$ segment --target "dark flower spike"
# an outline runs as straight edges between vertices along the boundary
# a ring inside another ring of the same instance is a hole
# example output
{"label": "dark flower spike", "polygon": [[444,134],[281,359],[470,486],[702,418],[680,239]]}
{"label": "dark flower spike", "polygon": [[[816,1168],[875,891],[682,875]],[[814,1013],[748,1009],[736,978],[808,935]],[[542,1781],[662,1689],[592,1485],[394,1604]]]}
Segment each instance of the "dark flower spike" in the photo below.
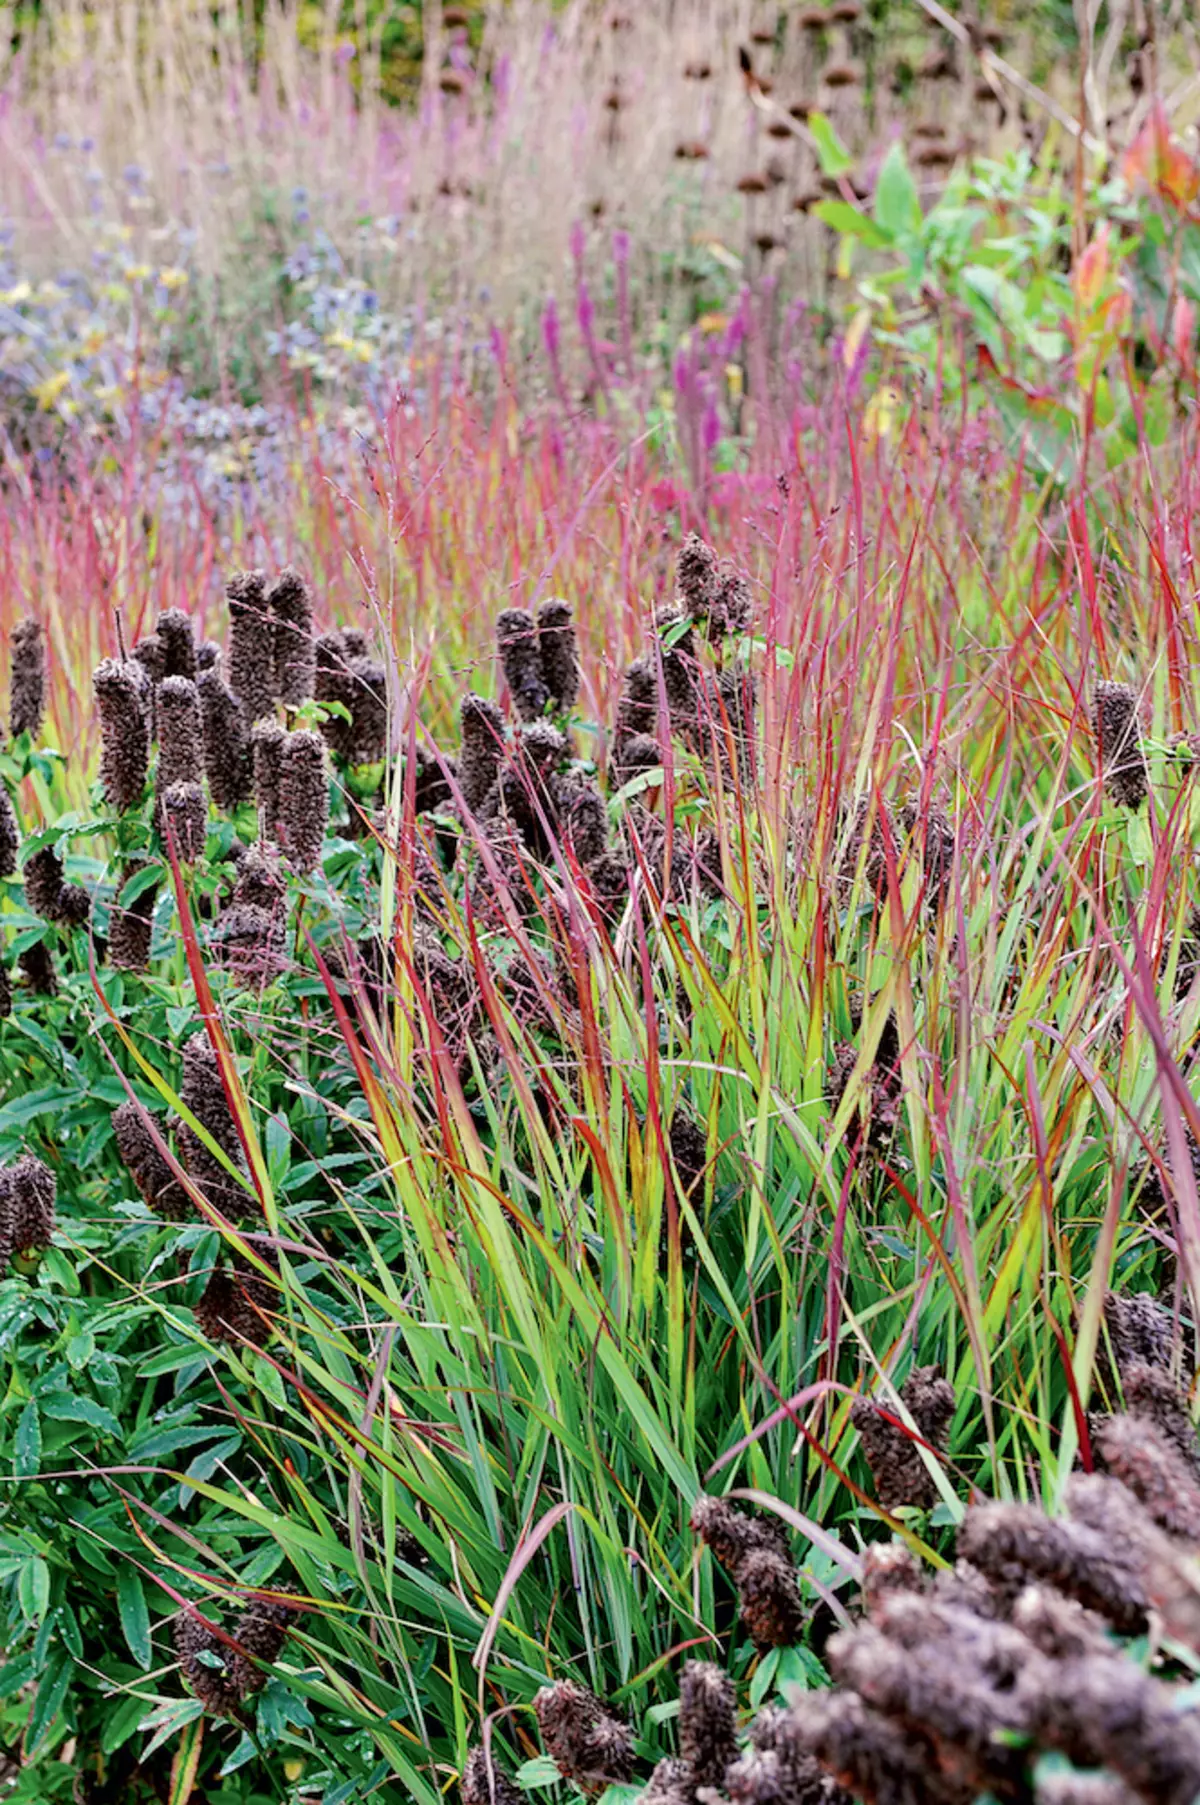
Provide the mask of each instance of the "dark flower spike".
{"label": "dark flower spike", "polygon": [[161,613],[156,624],[155,633],[163,648],[164,658],[163,677],[180,676],[195,682],[197,674],[197,659],[195,639],[190,617],[182,609],[172,608]]}
{"label": "dark flower spike", "polygon": [[52,1241],[55,1225],[56,1180],[51,1169],[35,1156],[23,1153],[4,1173],[4,1212],[7,1218],[6,1238],[12,1252],[25,1253],[45,1250]]}
{"label": "dark flower spike", "polygon": [[1031,1581],[1046,1582],[1096,1612],[1123,1633],[1139,1634],[1145,1625],[1147,1604],[1144,1580],[1117,1539],[1071,1519],[1050,1519],[1032,1505],[992,1504],[970,1509],[958,1534],[957,1552],[1012,1600]]}
{"label": "dark flower spike", "polygon": [[523,609],[508,609],[496,616],[495,628],[498,650],[505,679],[517,713],[523,721],[535,721],[544,714],[550,693],[544,680],[537,628],[532,615]]}
{"label": "dark flower spike", "polygon": [[156,1214],[170,1221],[184,1220],[191,1212],[190,1200],[183,1185],[173,1174],[167,1160],[156,1143],[149,1127],[150,1121],[165,1141],[166,1127],[161,1118],[143,1109],[134,1100],[128,1100],[113,1112],[112,1123],[117,1149],[144,1202]]}
{"label": "dark flower spike", "polygon": [[260,832],[267,842],[277,842],[280,830],[282,752],[286,736],[282,727],[273,719],[257,722],[252,731],[251,742],[254,788],[259,814]]}
{"label": "dark flower spike", "polygon": [[[196,1031],[184,1045],[180,1099],[238,1171],[245,1169],[240,1138],[227,1101],[217,1057],[205,1031]],[[179,1125],[179,1141],[188,1173],[215,1210],[236,1220],[253,1213],[254,1205],[249,1193],[232,1176],[191,1126],[185,1122]]]}
{"label": "dark flower spike", "polygon": [[460,708],[462,741],[458,764],[458,779],[466,807],[477,814],[496,783],[504,753],[505,737],[504,717],[496,704],[470,692],[462,701]]}
{"label": "dark flower spike", "polygon": [[534,1698],[534,1710],[545,1747],[564,1778],[574,1781],[583,1791],[594,1792],[611,1783],[630,1779],[634,1757],[633,1737],[628,1725],[612,1715],[590,1691],[570,1681],[560,1681],[542,1688]]}
{"label": "dark flower spike", "polygon": [[14,626],[11,642],[10,730],[14,738],[27,733],[33,741],[37,739],[44,715],[46,684],[46,654],[44,634],[37,620],[27,619]]}
{"label": "dark flower spike", "polygon": [[182,863],[192,864],[202,857],[205,844],[207,809],[204,791],[200,783],[180,783],[172,784],[162,795],[163,834]]}
{"label": "dark flower spike", "polygon": [[[887,1510],[906,1505],[928,1510],[936,1501],[938,1491],[914,1440],[903,1425],[872,1399],[858,1398],[852,1408],[850,1417],[860,1436],[880,1504]],[[934,1366],[915,1369],[899,1393],[924,1442],[938,1455],[946,1454],[948,1430],[957,1404],[953,1390]]]}
{"label": "dark flower spike", "polygon": [[265,1316],[273,1301],[273,1291],[268,1281],[259,1274],[237,1274],[223,1268],[215,1268],[194,1310],[195,1321],[207,1339],[216,1343],[227,1343],[235,1347],[245,1344],[262,1349],[270,1338],[271,1328]]}
{"label": "dark flower spike", "polygon": [[678,555],[676,565],[676,578],[679,595],[687,613],[695,620],[702,621],[707,618],[718,580],[718,566],[715,551],[698,535],[691,531],[686,537]]}
{"label": "dark flower spike", "polygon": [[7,788],[0,779],[0,878],[14,875],[17,870],[17,855],[20,842],[20,829],[13,804]]}
{"label": "dark flower spike", "polygon": [[281,572],[265,596],[265,605],[275,622],[275,689],[280,700],[289,707],[296,707],[313,695],[316,667],[312,599],[307,584],[297,571],[289,566]]}
{"label": "dark flower spike", "polygon": [[278,1661],[297,1607],[285,1598],[255,1600],[237,1619],[231,1633],[237,1648],[230,1654],[229,1669],[232,1684],[243,1701],[262,1690],[268,1677],[266,1669]]}
{"label": "dark flower spike", "polygon": [[200,782],[203,774],[203,737],[200,699],[196,684],[183,676],[166,677],[158,688],[157,707],[159,742],[156,788],[160,803],[167,790],[177,784],[192,784]]}
{"label": "dark flower spike", "polygon": [[[225,1643],[191,1608],[186,1607],[178,1612],[172,1623],[172,1638],[183,1676],[196,1697],[211,1715],[239,1720],[243,1717],[241,1701],[228,1673],[228,1650]],[[201,1655],[213,1657],[221,1664],[215,1666],[201,1659]]]}
{"label": "dark flower spike", "polygon": [[32,994],[54,996],[58,991],[57,977],[51,952],[45,941],[38,941],[18,954],[18,965],[27,986]]}
{"label": "dark flower spike", "polygon": [[253,759],[244,715],[237,698],[215,668],[208,668],[200,673],[197,685],[201,711],[205,770],[213,803],[223,812],[232,812],[248,799],[253,789]]}
{"label": "dark flower spike", "polygon": [[[159,887],[156,883],[141,891],[128,907],[123,907],[115,897],[110,910],[108,950],[110,962],[117,969],[143,973],[149,968],[154,913]],[[121,888],[142,868],[142,861],[134,861],[122,868]]]}
{"label": "dark flower spike", "polygon": [[248,727],[273,712],[276,695],[275,664],[275,625],[266,602],[266,575],[260,570],[249,570],[238,574],[229,583],[226,590],[230,611],[229,684],[242,705]]}
{"label": "dark flower spike", "polygon": [[484,1748],[478,1745],[470,1750],[461,1775],[460,1786],[462,1805],[526,1805],[527,1797],[497,1763],[489,1758]]}
{"label": "dark flower spike", "polygon": [[31,909],[44,920],[67,928],[85,926],[90,914],[90,896],[80,885],[65,883],[62,861],[53,847],[45,847],[32,854],[26,862],[24,873],[26,899]]}
{"label": "dark flower spike", "polygon": [[727,1673],[713,1663],[695,1660],[685,1663],[680,1680],[680,1711],[679,1724],[680,1752],[690,1771],[695,1786],[722,1787],[727,1767],[737,1758],[736,1699],[733,1683]]}
{"label": "dark flower spike", "polygon": [[1098,682],[1093,691],[1092,724],[1099,753],[1105,788],[1111,800],[1120,806],[1135,810],[1145,801],[1149,788],[1149,773],[1141,741],[1137,695],[1131,687],[1122,683]]}
{"label": "dark flower spike", "polygon": [[1102,1423],[1095,1432],[1096,1447],[1106,1469],[1130,1491],[1156,1523],[1169,1534],[1193,1544],[1200,1542],[1200,1481],[1175,1444],[1153,1420],[1130,1414],[1119,1414]]}
{"label": "dark flower spike", "polygon": [[552,598],[542,603],[537,612],[537,631],[542,677],[556,713],[567,714],[574,705],[579,693],[580,673],[575,631],[570,605],[562,599]]}
{"label": "dark flower spike", "polygon": [[145,674],[136,663],[105,659],[93,673],[93,690],[99,717],[102,743],[100,781],[108,807],[122,814],[137,806],[143,794],[149,771],[150,727],[144,703]]}
{"label": "dark flower spike", "polygon": [[320,734],[310,729],[288,734],[281,747],[279,792],[280,845],[300,872],[311,872],[318,866],[329,818],[329,783],[324,742]]}
{"label": "dark flower spike", "polygon": [[805,1622],[805,1611],[791,1559],[770,1548],[760,1548],[747,1553],[739,1562],[736,1573],[741,1621],[759,1650],[792,1646],[801,1640]]}

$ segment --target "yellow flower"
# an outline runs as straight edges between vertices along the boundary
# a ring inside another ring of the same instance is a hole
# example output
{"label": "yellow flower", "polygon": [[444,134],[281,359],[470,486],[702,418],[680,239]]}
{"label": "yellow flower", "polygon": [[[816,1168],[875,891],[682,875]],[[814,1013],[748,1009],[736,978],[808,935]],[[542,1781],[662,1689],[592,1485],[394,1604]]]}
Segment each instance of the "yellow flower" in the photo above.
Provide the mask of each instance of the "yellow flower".
{"label": "yellow flower", "polygon": [[47,411],[53,408],[71,381],[69,372],[60,371],[34,387],[33,394],[40,409]]}
{"label": "yellow flower", "polygon": [[181,288],[189,282],[189,273],[184,269],[177,266],[168,266],[158,271],[158,282],[170,292]]}

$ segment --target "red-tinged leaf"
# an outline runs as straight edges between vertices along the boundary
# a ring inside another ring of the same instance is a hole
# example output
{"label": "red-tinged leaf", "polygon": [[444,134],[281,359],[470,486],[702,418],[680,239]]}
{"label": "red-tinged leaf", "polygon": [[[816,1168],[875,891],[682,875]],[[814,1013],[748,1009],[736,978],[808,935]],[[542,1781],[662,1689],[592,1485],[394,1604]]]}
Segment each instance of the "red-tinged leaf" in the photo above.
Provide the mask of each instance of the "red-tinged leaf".
{"label": "red-tinged leaf", "polygon": [[1165,109],[1159,100],[1121,161],[1122,174],[1131,187],[1148,186],[1183,210],[1192,204],[1200,193],[1200,167],[1172,137]]}

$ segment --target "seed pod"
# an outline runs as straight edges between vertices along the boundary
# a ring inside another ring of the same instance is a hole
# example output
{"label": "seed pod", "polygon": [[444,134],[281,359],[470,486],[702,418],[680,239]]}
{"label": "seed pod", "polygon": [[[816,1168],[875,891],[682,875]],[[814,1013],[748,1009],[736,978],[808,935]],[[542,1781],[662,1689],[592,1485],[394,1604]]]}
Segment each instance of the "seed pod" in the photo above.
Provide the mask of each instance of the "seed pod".
{"label": "seed pod", "polygon": [[316,665],[311,594],[303,577],[289,566],[282,571],[266,594],[265,604],[275,623],[275,691],[280,700],[289,707],[295,707],[313,695]]}
{"label": "seed pod", "polygon": [[[183,1676],[204,1708],[213,1715],[241,1720],[243,1714],[239,1696],[229,1677],[227,1665],[229,1652],[215,1632],[191,1608],[185,1607],[176,1614],[172,1627],[173,1642]],[[200,1659],[201,1655],[215,1657],[220,1665],[214,1666]]]}
{"label": "seed pod", "polygon": [[238,573],[226,587],[230,610],[229,685],[242,704],[247,725],[251,727],[260,719],[272,715],[275,699],[275,627],[267,605],[265,574],[259,569]]}
{"label": "seed pod", "polygon": [[462,1805],[524,1805],[527,1797],[497,1763],[490,1760],[483,1747],[477,1745],[470,1750],[461,1775],[460,1788]]}
{"label": "seed pod", "polygon": [[5,1210],[8,1220],[8,1239],[14,1252],[41,1251],[50,1245],[54,1233],[56,1186],[54,1174],[45,1163],[33,1155],[23,1154],[4,1172]]}
{"label": "seed pod", "polygon": [[1149,773],[1141,741],[1137,696],[1131,687],[1122,683],[1099,682],[1094,687],[1092,720],[1102,768],[1104,784],[1111,800],[1121,806],[1136,810],[1145,801],[1149,786]]}
{"label": "seed pod", "polygon": [[[216,1053],[203,1030],[191,1035],[183,1049],[183,1074],[180,1096],[182,1102],[239,1171],[245,1171],[241,1140],[227,1101]],[[187,1122],[179,1124],[179,1142],[188,1173],[215,1210],[236,1220],[245,1216],[255,1208],[249,1193],[230,1176],[225,1167]]]}
{"label": "seed pod", "polygon": [[203,738],[200,702],[197,685],[183,676],[172,676],[164,679],[158,690],[157,704],[159,739],[159,750],[156,774],[156,793],[160,804],[166,791],[177,784],[195,784],[201,781],[203,769]]}
{"label": "seed pod", "polygon": [[[140,892],[130,905],[122,907],[116,898],[111,906],[108,944],[110,961],[116,969],[143,972],[149,968],[153,917],[159,887],[157,883]],[[143,862],[135,861],[125,866],[122,873],[122,886],[143,867]]]}
{"label": "seed pod", "polygon": [[275,720],[263,720],[252,729],[251,742],[255,794],[259,811],[260,830],[265,840],[275,842],[279,837],[281,764],[285,733]]}
{"label": "seed pod", "polygon": [[238,700],[214,667],[200,673],[198,684],[202,723],[204,762],[210,792],[215,806],[225,812],[232,812],[248,799],[253,787],[253,761],[245,718]]}
{"label": "seed pod", "polygon": [[502,761],[505,741],[503,716],[495,703],[469,692],[460,705],[462,742],[458,765],[459,782],[467,809],[476,814],[496,782]]}
{"label": "seed pod", "polygon": [[105,658],[93,673],[93,690],[99,716],[102,742],[100,781],[108,806],[118,813],[125,813],[139,804],[145,788],[149,768],[150,728],[146,712],[144,690],[146,679],[140,665]]}
{"label": "seed pod", "polygon": [[571,607],[564,599],[552,598],[542,603],[537,612],[537,632],[542,678],[556,713],[569,713],[579,694],[580,680],[579,660]]}
{"label": "seed pod", "polygon": [[17,853],[20,841],[20,831],[14,807],[6,786],[0,779],[0,878],[15,875],[17,868]]}
{"label": "seed pod", "polygon": [[156,635],[163,648],[164,660],[163,677],[180,676],[194,682],[197,675],[197,653],[191,619],[182,609],[172,608],[160,613],[155,629]]}
{"label": "seed pod", "polygon": [[46,650],[42,628],[36,620],[27,619],[14,626],[11,641],[10,729],[14,739],[27,733],[33,741],[38,737],[44,714],[46,684]]}
{"label": "seed pod", "polygon": [[498,651],[504,675],[514,706],[522,720],[532,721],[542,717],[550,694],[543,677],[537,630],[532,616],[524,609],[503,610],[497,617],[495,625]]}
{"label": "seed pod", "polygon": [[183,863],[192,864],[202,857],[205,845],[207,810],[203,787],[198,783],[176,783],[169,787],[162,796],[163,834],[169,845],[173,844],[176,855]]}
{"label": "seed pod", "polygon": [[174,1175],[165,1157],[155,1143],[148,1124],[152,1123],[162,1138],[166,1138],[166,1127],[161,1118],[128,1099],[113,1112],[112,1125],[118,1152],[145,1203],[156,1214],[169,1221],[185,1220],[191,1212],[190,1201],[184,1187]]}
{"label": "seed pod", "polygon": [[309,729],[287,735],[281,752],[279,801],[281,846],[297,869],[303,872],[313,871],[319,863],[329,818],[329,788],[324,745],[321,735]]}

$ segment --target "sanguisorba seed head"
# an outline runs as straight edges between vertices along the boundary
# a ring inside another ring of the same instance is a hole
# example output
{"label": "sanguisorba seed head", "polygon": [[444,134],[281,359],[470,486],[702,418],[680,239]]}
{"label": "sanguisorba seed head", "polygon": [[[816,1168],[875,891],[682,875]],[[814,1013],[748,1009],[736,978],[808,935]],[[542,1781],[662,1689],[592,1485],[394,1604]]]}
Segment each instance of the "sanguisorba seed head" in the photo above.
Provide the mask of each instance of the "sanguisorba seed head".
{"label": "sanguisorba seed head", "polygon": [[18,955],[18,965],[25,983],[30,992],[36,995],[55,996],[58,989],[57,976],[51,951],[44,940],[33,943]]}
{"label": "sanguisorba seed head", "polygon": [[303,577],[294,568],[287,567],[279,575],[266,594],[265,604],[274,621],[275,641],[275,687],[278,698],[289,707],[296,707],[313,696],[316,662],[311,593]]}
{"label": "sanguisorba seed head", "polygon": [[267,604],[267,586],[265,574],[260,570],[246,570],[231,579],[226,588],[230,609],[229,684],[242,705],[248,726],[273,712],[276,693],[275,672],[275,624]]}
{"label": "sanguisorba seed head", "polygon": [[[240,1715],[240,1700],[227,1672],[228,1651],[217,1635],[191,1610],[185,1607],[178,1612],[172,1623],[172,1639],[184,1678],[206,1710],[215,1716],[236,1717]],[[215,1656],[220,1665],[214,1666],[200,1659],[201,1655]]]}
{"label": "sanguisorba seed head", "polygon": [[556,712],[564,715],[573,707],[579,693],[580,681],[579,659],[571,606],[562,598],[551,598],[541,604],[537,614],[537,631],[542,677]]}
{"label": "sanguisorba seed head", "polygon": [[273,1598],[254,1602],[236,1621],[231,1634],[238,1647],[232,1654],[229,1662],[230,1676],[240,1697],[244,1700],[263,1689],[268,1677],[265,1668],[277,1662],[297,1607],[283,1599]]}
{"label": "sanguisorba seed head", "polygon": [[230,813],[249,798],[253,785],[253,763],[244,714],[235,695],[214,667],[200,673],[197,686],[201,710],[204,763],[210,791],[215,807]]}
{"label": "sanguisorba seed head", "polygon": [[164,679],[158,690],[157,703],[159,742],[156,788],[160,801],[168,789],[177,784],[193,784],[201,781],[203,769],[203,740],[201,707],[196,684],[183,676],[172,676]]}
{"label": "sanguisorba seed head", "polygon": [[282,748],[279,799],[281,846],[297,869],[303,872],[313,871],[319,863],[329,817],[329,785],[324,742],[320,734],[311,730],[301,730],[287,735]]}
{"label": "sanguisorba seed head", "polygon": [[44,847],[32,853],[25,862],[23,875],[26,902],[31,910],[43,920],[54,923],[62,920],[62,897],[65,886],[63,862],[54,847]]}
{"label": "sanguisorba seed head", "polygon": [[163,833],[169,844],[173,844],[176,855],[183,863],[193,864],[203,855],[205,843],[207,808],[204,790],[200,783],[178,783],[170,786],[162,796]]}
{"label": "sanguisorba seed head", "polygon": [[[154,912],[159,886],[155,883],[140,891],[130,904],[122,906],[119,892],[111,907],[108,945],[109,961],[117,969],[144,973],[149,967]],[[122,871],[122,888],[144,867],[144,861],[132,861]]]}
{"label": "sanguisorba seed head", "polygon": [[349,703],[352,716],[349,750],[350,762],[360,765],[379,762],[386,754],[388,722],[387,676],[385,665],[366,658],[352,660],[350,667]]}
{"label": "sanguisorba seed head", "polygon": [[679,552],[676,565],[676,577],[679,593],[689,615],[695,620],[706,619],[717,579],[717,560],[715,552],[698,534],[689,531]]}
{"label": "sanguisorba seed head", "polygon": [[1092,719],[1106,789],[1112,801],[1123,807],[1136,809],[1145,801],[1149,786],[1149,774],[1141,741],[1137,695],[1130,685],[1113,682],[1098,682],[1094,687]]}
{"label": "sanguisorba seed head", "polygon": [[144,674],[140,667],[128,661],[104,659],[93,673],[93,691],[100,723],[102,745],[100,779],[106,802],[116,813],[126,813],[137,805],[144,791],[149,768],[150,726],[143,698]]}
{"label": "sanguisorba seed head", "polygon": [[251,732],[251,748],[255,798],[258,804],[261,832],[268,842],[278,841],[280,827],[281,769],[285,732],[275,720],[259,721]]}
{"label": "sanguisorba seed head", "polygon": [[477,812],[496,782],[503,756],[505,736],[504,718],[497,704],[469,692],[460,705],[462,741],[458,765],[458,779],[465,803],[472,812]]}
{"label": "sanguisorba seed head", "polygon": [[722,1787],[726,1769],[737,1756],[735,1687],[727,1673],[711,1662],[693,1660],[685,1663],[680,1680],[680,1708],[679,1725],[680,1753],[690,1768],[695,1786]]}
{"label": "sanguisorba seed head", "polygon": [[50,1245],[55,1227],[56,1182],[53,1173],[45,1163],[33,1155],[23,1154],[6,1171],[7,1206],[9,1214],[11,1246],[16,1252],[41,1251]]}
{"label": "sanguisorba seed head", "polygon": [[164,652],[164,677],[181,676],[194,681],[197,674],[197,652],[191,619],[182,609],[170,608],[159,615],[155,630]]}
{"label": "sanguisorba seed head", "polygon": [[461,1775],[460,1786],[462,1805],[524,1805],[527,1797],[497,1763],[489,1758],[484,1748],[478,1744],[470,1750]]}
{"label": "sanguisorba seed head", "polygon": [[497,616],[495,626],[497,645],[503,672],[515,707],[522,720],[533,721],[544,713],[549,694],[543,675],[537,628],[531,614],[525,609],[507,609]]}
{"label": "sanguisorba seed head", "polygon": [[19,623],[12,631],[11,653],[10,729],[14,739],[27,732],[32,740],[38,737],[44,714],[46,683],[46,656],[44,634],[37,620],[28,619]]}
{"label": "sanguisorba seed head", "polygon": [[14,875],[17,869],[17,856],[20,840],[20,830],[13,804],[6,786],[0,780],[0,878]]}
{"label": "sanguisorba seed head", "polygon": [[156,1214],[170,1221],[184,1220],[190,1212],[190,1202],[183,1186],[174,1176],[166,1159],[155,1142],[148,1124],[152,1123],[165,1141],[166,1129],[161,1118],[144,1109],[132,1100],[128,1100],[113,1112],[112,1125],[118,1152],[145,1203]]}

